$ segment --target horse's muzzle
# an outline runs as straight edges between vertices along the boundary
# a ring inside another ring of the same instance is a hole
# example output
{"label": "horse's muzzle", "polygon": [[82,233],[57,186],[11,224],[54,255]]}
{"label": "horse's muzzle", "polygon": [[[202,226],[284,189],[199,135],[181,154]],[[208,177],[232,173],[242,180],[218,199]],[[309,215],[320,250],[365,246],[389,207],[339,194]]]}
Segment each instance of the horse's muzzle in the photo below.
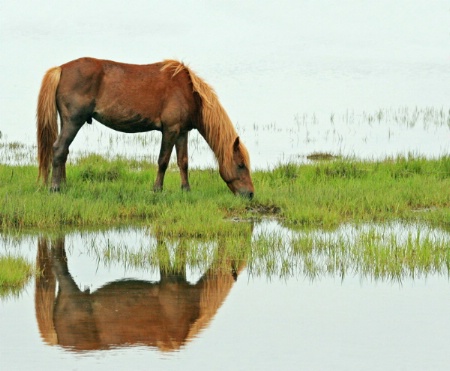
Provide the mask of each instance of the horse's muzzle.
{"label": "horse's muzzle", "polygon": [[252,191],[237,191],[235,194],[247,199],[252,200],[254,196],[254,192]]}

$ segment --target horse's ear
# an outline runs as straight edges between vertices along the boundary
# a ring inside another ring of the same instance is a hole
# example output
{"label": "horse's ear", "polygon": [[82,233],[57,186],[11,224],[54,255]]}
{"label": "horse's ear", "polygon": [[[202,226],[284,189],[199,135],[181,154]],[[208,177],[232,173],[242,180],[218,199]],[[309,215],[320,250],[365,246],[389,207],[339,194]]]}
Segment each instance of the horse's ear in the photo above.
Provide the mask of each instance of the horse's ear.
{"label": "horse's ear", "polygon": [[236,138],[233,145],[233,150],[234,152],[238,152],[239,150],[239,145],[240,143],[239,136],[237,137]]}

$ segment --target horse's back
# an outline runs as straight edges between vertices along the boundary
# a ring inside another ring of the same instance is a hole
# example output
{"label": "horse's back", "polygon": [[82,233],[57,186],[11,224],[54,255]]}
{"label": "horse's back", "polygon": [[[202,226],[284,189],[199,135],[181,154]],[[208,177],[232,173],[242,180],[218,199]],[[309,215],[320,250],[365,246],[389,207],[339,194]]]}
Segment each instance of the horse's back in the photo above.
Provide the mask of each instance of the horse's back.
{"label": "horse's back", "polygon": [[62,71],[60,84],[58,88],[58,106],[81,110],[88,123],[91,117],[113,129],[128,132],[138,132],[152,130],[161,130],[165,120],[170,125],[172,121],[185,121],[176,123],[184,126],[191,118],[196,109],[196,105],[187,71],[182,71],[175,75],[169,70],[162,69],[163,62],[142,65],[122,63],[113,61],[85,57],[67,63],[61,66]]}
{"label": "horse's back", "polygon": [[102,84],[103,90],[119,92],[123,91],[131,95],[139,93],[140,96],[160,94],[164,90],[178,86],[181,87],[180,82],[189,84],[189,77],[187,73],[180,73],[174,74],[169,70],[162,69],[165,63],[161,62],[150,64],[131,64],[92,58],[88,57],[84,57],[61,65],[63,83],[73,82],[77,86],[89,84]]}

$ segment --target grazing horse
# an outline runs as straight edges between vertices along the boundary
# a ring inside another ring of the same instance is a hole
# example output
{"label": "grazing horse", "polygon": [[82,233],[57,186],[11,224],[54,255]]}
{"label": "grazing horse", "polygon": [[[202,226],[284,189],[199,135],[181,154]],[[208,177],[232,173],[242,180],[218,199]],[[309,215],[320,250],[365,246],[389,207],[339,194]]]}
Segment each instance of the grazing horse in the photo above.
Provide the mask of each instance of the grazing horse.
{"label": "grazing horse", "polygon": [[[135,345],[144,345],[157,348],[162,351],[178,350],[208,325],[226,298],[245,264],[228,260],[223,254],[218,256],[217,268],[209,268],[195,285],[186,281],[185,268],[169,269],[160,265],[160,282],[154,282],[139,280],[121,280],[108,283],[94,292],[81,291],[69,272],[63,237],[58,239],[49,244],[46,238],[40,238],[38,242],[37,264],[40,274],[36,278],[35,303],[36,318],[42,338],[48,345],[57,345],[76,351],[96,350]],[[158,241],[158,249],[167,249],[163,242]]]}
{"label": "grazing horse", "polygon": [[[86,122],[91,124],[93,119],[114,130],[130,133],[158,130],[163,134],[158,162],[158,172],[153,188],[156,192],[162,190],[164,177],[174,145],[177,153],[177,162],[180,170],[182,190],[189,190],[188,173],[188,134],[190,130],[197,129],[207,142],[216,156],[221,177],[234,194],[252,198],[254,193],[254,189],[250,173],[250,162],[248,152],[236,132],[226,112],[220,103],[214,90],[188,67],[181,62],[170,60],[148,65],[135,65],[91,58],[81,58],[48,70],[44,76],[39,94],[37,110],[37,135],[39,170],[39,176],[47,184],[52,162],[51,190],[59,191],[61,182],[66,180],[65,167],[70,145],[80,129]],[[57,122],[58,112],[61,126],[59,136]]]}

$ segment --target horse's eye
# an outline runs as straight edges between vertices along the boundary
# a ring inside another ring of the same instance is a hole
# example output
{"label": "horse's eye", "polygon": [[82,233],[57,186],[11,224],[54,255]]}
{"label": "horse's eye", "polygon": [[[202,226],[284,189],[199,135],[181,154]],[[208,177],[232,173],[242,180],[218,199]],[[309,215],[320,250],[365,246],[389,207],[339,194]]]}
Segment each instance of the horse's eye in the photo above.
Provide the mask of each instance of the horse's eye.
{"label": "horse's eye", "polygon": [[239,170],[240,169],[245,169],[245,164],[241,163],[238,165]]}

